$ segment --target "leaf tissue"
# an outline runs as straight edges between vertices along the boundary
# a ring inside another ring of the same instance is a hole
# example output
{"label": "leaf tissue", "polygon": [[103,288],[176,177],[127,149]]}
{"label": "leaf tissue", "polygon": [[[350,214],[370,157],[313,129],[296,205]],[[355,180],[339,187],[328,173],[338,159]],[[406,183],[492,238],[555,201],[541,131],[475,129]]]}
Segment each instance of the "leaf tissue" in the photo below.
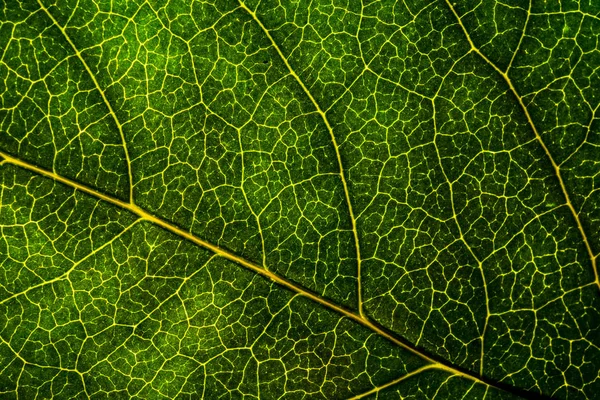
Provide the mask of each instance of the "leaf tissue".
{"label": "leaf tissue", "polygon": [[600,399],[600,393],[600,71],[600,2],[593,0],[0,0],[0,399],[530,399]]}

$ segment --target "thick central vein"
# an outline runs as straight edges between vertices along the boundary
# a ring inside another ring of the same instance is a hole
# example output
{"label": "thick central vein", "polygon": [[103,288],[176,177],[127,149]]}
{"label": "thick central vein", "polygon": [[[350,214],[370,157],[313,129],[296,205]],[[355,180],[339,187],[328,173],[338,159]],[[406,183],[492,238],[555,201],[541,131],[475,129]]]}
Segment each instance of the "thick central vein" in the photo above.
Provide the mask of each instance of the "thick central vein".
{"label": "thick central vein", "polygon": [[246,11],[260,27],[269,40],[288,70],[291,76],[295,79],[311,102],[322,119],[330,135],[337,158],[340,178],[342,183],[345,199],[347,204],[354,241],[357,260],[357,275],[358,309],[361,316],[363,315],[362,284],[361,283],[361,265],[360,244],[358,234],[356,221],[352,206],[347,182],[345,176],[340,150],[332,128],[324,111],[323,111],[314,97],[292,67],[283,53],[271,35],[269,31],[258,18],[254,12],[250,9],[240,0],[239,2],[242,9]]}
{"label": "thick central vein", "polygon": [[467,371],[463,371],[451,365],[436,360],[417,348],[403,341],[363,316],[346,309],[264,268],[247,260],[240,256],[196,236],[188,231],[152,214],[138,206],[111,196],[47,170],[0,151],[0,155],[3,159],[3,164],[8,163],[25,169],[58,182],[129,211],[142,219],[150,222],[176,235],[208,250],[215,254],[240,265],[280,285],[362,325],[400,347],[430,363],[432,368],[445,371],[455,375],[464,377],[473,381],[494,387],[498,387],[495,383]]}
{"label": "thick central vein", "polygon": [[498,67],[484,54],[476,47],[469,34],[460,17],[449,0],[445,0],[448,6],[457,20],[464,34],[470,45],[472,51],[476,53],[502,77],[517,100],[524,113],[527,120],[538,142],[544,151],[553,168],[554,171],[567,205],[572,214],[585,246],[591,263],[595,278],[596,285],[600,288],[600,274],[598,270],[597,261],[578,213],[572,203],[567,189],[561,174],[560,167],[555,161],[551,153],[542,138],[534,123],[532,118],[523,100],[517,91],[507,73]]}
{"label": "thick central vein", "polygon": [[37,1],[41,9],[50,19],[55,26],[59,29],[65,39],[69,44],[86,71],[93,83],[96,89],[100,94],[103,101],[116,125],[119,132],[122,143],[127,165],[129,182],[129,201],[133,204],[133,179],[130,159],[122,125],[119,120],[114,110],[91,69],[76,46],[67,33],[64,27],[60,24],[43,4],[40,0]]}

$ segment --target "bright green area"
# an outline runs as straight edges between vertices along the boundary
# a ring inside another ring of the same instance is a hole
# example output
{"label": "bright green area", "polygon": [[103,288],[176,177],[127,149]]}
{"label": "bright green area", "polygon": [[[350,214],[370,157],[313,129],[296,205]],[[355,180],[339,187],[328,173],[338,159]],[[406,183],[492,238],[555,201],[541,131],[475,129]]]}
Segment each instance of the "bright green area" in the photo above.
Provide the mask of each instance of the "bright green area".
{"label": "bright green area", "polygon": [[[377,391],[366,398],[508,399],[537,394],[557,399],[592,399],[600,393],[600,290],[593,264],[600,250],[600,3],[590,0],[488,0],[478,1],[412,0],[187,1],[97,0],[21,0],[0,3],[0,152],[90,188],[96,196],[0,158],[0,398],[76,398],[341,399]],[[288,289],[117,206],[131,201],[150,214],[292,283]],[[334,304],[367,319],[448,367],[410,373],[430,363],[333,308]],[[322,305],[297,293],[305,289],[322,297]],[[484,383],[449,372],[454,367]]]}

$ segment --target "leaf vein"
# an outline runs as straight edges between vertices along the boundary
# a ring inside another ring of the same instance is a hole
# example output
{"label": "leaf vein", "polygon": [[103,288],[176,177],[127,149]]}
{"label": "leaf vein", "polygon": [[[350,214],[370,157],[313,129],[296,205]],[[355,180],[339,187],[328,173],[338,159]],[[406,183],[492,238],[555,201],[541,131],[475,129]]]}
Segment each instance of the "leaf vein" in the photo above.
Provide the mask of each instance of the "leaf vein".
{"label": "leaf vein", "polygon": [[134,205],[133,192],[133,178],[130,158],[124,134],[123,127],[105,93],[83,56],[67,33],[64,27],[59,24],[59,23],[44,5],[41,0],[37,0],[38,3],[41,9],[58,29],[69,44],[73,50],[76,56],[82,64],[97,90],[100,94],[104,103],[108,110],[118,129],[122,143],[128,171],[129,189],[129,202]]}
{"label": "leaf vein", "polygon": [[354,215],[347,182],[345,176],[341,153],[331,126],[325,113],[321,108],[316,100],[290,64],[268,30],[252,10],[247,7],[244,2],[240,0],[240,7],[247,12],[260,27],[269,40],[283,62],[291,74],[311,101],[317,112],[321,117],[330,135],[336,155],[338,163],[340,177],[344,192],[345,201],[347,205],[352,229],[357,260],[357,281],[358,305],[359,315],[364,316],[363,307],[361,277],[361,266],[360,243],[358,235],[356,219]]}
{"label": "leaf vein", "polygon": [[553,168],[554,171],[567,205],[575,221],[581,236],[590,260],[595,279],[596,284],[600,290],[600,274],[598,270],[596,257],[592,249],[586,233],[578,213],[572,203],[567,189],[560,171],[560,167],[555,161],[548,147],[547,147],[535,125],[531,116],[523,100],[517,91],[508,75],[498,67],[484,54],[476,47],[464,25],[460,17],[449,0],[445,0],[448,6],[457,20],[463,32],[471,47],[472,51],[476,53],[502,77],[508,86],[510,91],[515,97],[524,113],[527,120],[538,142],[544,151]]}
{"label": "leaf vein", "polygon": [[0,157],[4,158],[5,163],[11,164],[45,177],[52,179],[65,185],[129,211],[144,220],[152,223],[217,255],[244,267],[268,279],[341,315],[367,328],[398,346],[428,362],[434,367],[482,384],[500,388],[494,381],[483,377],[479,377],[469,371],[465,371],[447,364],[443,361],[438,361],[415,346],[402,340],[370,320],[363,316],[346,309],[294,283],[227,250],[204,240],[181,228],[167,221],[153,215],[138,206],[95,190],[84,185],[0,151]]}

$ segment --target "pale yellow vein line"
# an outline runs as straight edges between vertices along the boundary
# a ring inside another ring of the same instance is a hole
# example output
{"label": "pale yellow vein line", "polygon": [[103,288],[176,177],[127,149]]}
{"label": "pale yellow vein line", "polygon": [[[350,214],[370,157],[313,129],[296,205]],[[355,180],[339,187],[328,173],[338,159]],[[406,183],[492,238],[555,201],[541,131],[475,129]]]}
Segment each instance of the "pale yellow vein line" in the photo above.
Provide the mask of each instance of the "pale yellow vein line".
{"label": "pale yellow vein line", "polygon": [[63,280],[68,279],[69,274],[75,270],[78,266],[94,255],[101,251],[108,246],[112,244],[123,235],[133,227],[140,220],[138,219],[131,224],[126,227],[120,232],[101,246],[92,251],[84,257],[72,265],[71,268],[62,274],[56,277],[27,288],[27,289],[20,292],[15,293],[8,297],[0,301],[0,305],[20,296],[25,295],[31,291],[57,282]]}
{"label": "pale yellow vein line", "polygon": [[554,170],[562,192],[565,198],[566,204],[574,218],[592,265],[596,284],[600,289],[600,277],[597,266],[597,261],[590,244],[578,213],[572,203],[558,165],[553,158],[549,150],[538,131],[528,110],[521,97],[518,93],[507,73],[501,70],[478,49],[474,44],[460,17],[452,5],[449,0],[445,0],[448,6],[454,15],[462,29],[464,34],[468,41],[472,50],[476,53],[500,75],[505,81],[520,105],[533,132],[537,140],[544,151]]}
{"label": "pale yellow vein line", "polygon": [[523,28],[523,30],[519,39],[519,41],[516,48],[506,69],[506,73],[508,73],[510,69],[511,68],[515,58],[521,47],[522,42],[524,38],[529,24],[529,20],[531,15],[531,8],[533,0],[529,0],[529,4],[528,6],[526,19]]}
{"label": "pale yellow vein line", "polygon": [[[453,188],[453,184],[448,177],[442,165],[442,159],[436,142],[435,147],[441,170],[449,186],[451,207],[452,209],[453,218],[460,235],[460,239],[466,247],[469,252],[478,265],[478,269],[482,278],[485,299],[486,311],[486,316],[483,329],[481,335],[480,358],[479,372],[480,376],[483,376],[484,364],[484,356],[485,338],[490,316],[491,315],[489,301],[488,286],[483,267],[483,262],[477,256],[467,241],[460,224],[458,220],[458,216],[455,205],[455,197]],[[436,111],[435,100],[432,101],[434,134],[438,136],[438,129],[436,121]],[[435,93],[434,100],[439,94],[442,86],[441,84],[436,95]]]}
{"label": "pale yellow vein line", "polygon": [[191,233],[147,212],[138,206],[97,191],[82,184],[19,159],[0,151],[0,157],[4,158],[6,163],[14,165],[52,179],[80,191],[132,212],[144,220],[149,221],[178,236],[211,251],[215,254],[240,265],[286,288],[362,325],[398,346],[432,364],[438,369],[447,371],[455,375],[464,377],[473,381],[488,385],[485,381],[474,375],[444,364],[440,363],[418,349],[403,342],[368,319],[333,303],[326,299],[299,286],[276,274],[218,246],[197,237]]}
{"label": "pale yellow vein line", "polygon": [[385,389],[395,385],[403,381],[424,371],[431,369],[435,369],[438,367],[435,365],[426,365],[410,372],[396,379],[374,388],[368,391],[353,397],[349,398],[349,400],[357,400],[377,393]]}
{"label": "pale yellow vein line", "polygon": [[246,6],[241,0],[239,2],[242,9],[246,11],[260,27],[267,37],[292,76],[297,82],[310,100],[323,121],[330,135],[336,155],[340,172],[340,176],[349,213],[351,226],[354,238],[357,260],[358,307],[359,313],[363,317],[362,283],[361,285],[361,265],[360,244],[358,235],[357,226],[349,194],[348,185],[345,177],[341,154],[332,128],[325,113],[321,108],[316,100],[292,67],[271,35],[269,31],[263,24],[253,11]]}
{"label": "pale yellow vein line", "polygon": [[134,204],[133,193],[133,180],[130,157],[129,154],[122,125],[117,117],[115,112],[95,76],[80,52],[65,30],[43,4],[40,0],[36,0],[41,8],[54,24],[60,31],[73,50],[100,94],[106,106],[118,129],[122,141],[128,170],[129,184],[129,200],[131,204]]}
{"label": "pale yellow vein line", "polygon": [[22,357],[18,351],[14,349],[12,345],[7,340],[0,336],[0,342],[5,344],[14,355],[22,362],[27,365],[34,366],[41,369],[48,369],[57,370],[61,371],[75,373],[82,375],[78,370],[59,366],[49,365],[45,365],[29,361]]}
{"label": "pale yellow vein line", "polygon": [[[128,338],[134,335],[138,327],[148,320],[152,318],[154,311],[158,310],[166,304],[172,299],[179,296],[180,292],[184,285],[188,283],[194,276],[204,270],[207,265],[212,262],[213,258],[218,257],[218,254],[214,253],[212,257],[201,267],[192,272],[189,276],[182,278],[180,283],[176,290],[168,296],[147,312],[145,317],[133,325],[124,324],[120,326],[126,326],[132,328],[126,338],[120,345],[116,347],[105,356],[105,359],[109,359],[114,354],[119,352],[123,348],[125,350]],[[86,372],[88,372],[93,369],[104,361],[103,359],[99,359],[96,363],[87,367]],[[155,371],[155,376],[149,381],[152,382],[162,367],[162,366]],[[186,357],[195,362],[198,363],[200,362],[190,357]],[[78,355],[77,363],[79,363],[79,357]],[[115,327],[117,324],[113,324]]]}

